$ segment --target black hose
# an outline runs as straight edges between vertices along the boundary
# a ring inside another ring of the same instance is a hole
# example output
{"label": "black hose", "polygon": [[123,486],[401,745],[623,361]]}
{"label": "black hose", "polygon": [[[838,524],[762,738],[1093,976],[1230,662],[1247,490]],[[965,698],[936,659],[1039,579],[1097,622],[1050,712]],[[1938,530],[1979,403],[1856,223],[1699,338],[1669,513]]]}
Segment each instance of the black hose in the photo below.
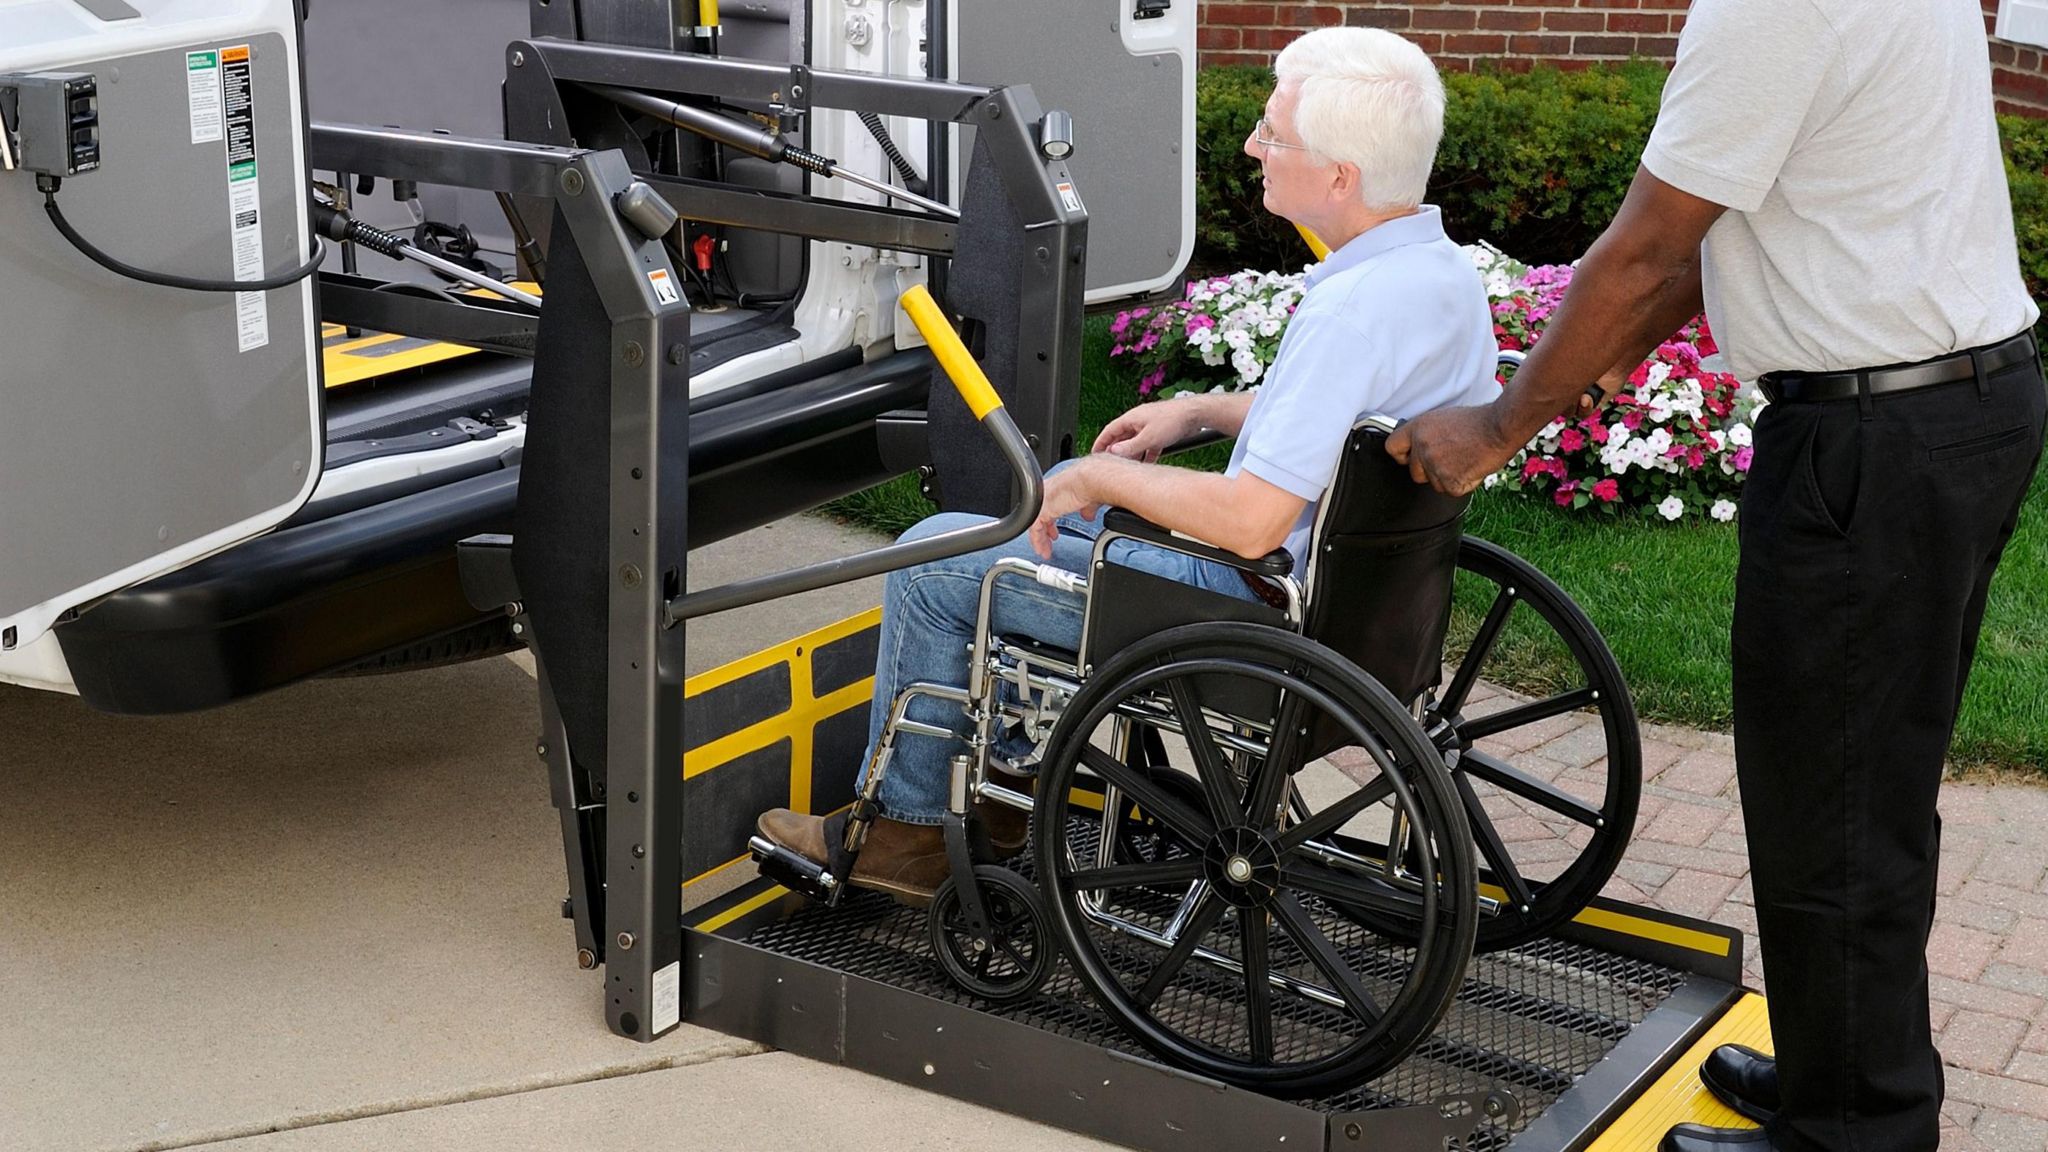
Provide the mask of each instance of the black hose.
{"label": "black hose", "polygon": [[227,293],[262,292],[290,286],[304,280],[318,270],[325,257],[324,245],[317,235],[310,236],[313,254],[306,263],[291,271],[262,280],[242,281],[226,281],[199,279],[147,271],[127,264],[99,250],[77,232],[64,216],[55,199],[56,185],[54,180],[38,182],[45,195],[45,209],[56,228],[72,246],[101,267],[123,277],[154,285],[200,292]]}
{"label": "black hose", "polygon": [[876,141],[909,190],[920,191],[923,184],[922,178],[898,149],[878,114],[871,111],[863,111],[858,114],[860,120]]}

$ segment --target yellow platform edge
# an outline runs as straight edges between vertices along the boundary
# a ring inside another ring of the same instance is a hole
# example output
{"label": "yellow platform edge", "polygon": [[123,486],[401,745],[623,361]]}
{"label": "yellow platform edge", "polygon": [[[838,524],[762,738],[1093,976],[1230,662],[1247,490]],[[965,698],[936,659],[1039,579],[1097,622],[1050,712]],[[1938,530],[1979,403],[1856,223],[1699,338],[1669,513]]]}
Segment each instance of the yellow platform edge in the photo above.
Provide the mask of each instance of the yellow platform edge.
{"label": "yellow platform edge", "polygon": [[1587,1152],[1654,1152],[1665,1133],[1675,1124],[1692,1123],[1718,1127],[1755,1127],[1723,1105],[1706,1090],[1699,1077],[1699,1065],[1716,1047],[1726,1043],[1742,1044],[1766,1053],[1774,1051],[1770,1036],[1766,1000],[1761,994],[1747,993],[1722,1015],[1588,1147]]}

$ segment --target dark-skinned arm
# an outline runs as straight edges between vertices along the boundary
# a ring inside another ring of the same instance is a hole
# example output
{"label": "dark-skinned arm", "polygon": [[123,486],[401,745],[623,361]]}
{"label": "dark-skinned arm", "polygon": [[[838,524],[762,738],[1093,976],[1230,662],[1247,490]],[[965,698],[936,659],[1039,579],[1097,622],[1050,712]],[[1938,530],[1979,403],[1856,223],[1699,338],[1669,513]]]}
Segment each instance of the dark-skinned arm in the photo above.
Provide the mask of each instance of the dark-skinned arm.
{"label": "dark-skinned arm", "polygon": [[1726,208],[1677,189],[1640,168],[1615,219],[1582,260],[1565,297],[1528,359],[1495,402],[1486,406],[1443,409],[1410,419],[1389,437],[1387,449],[1420,482],[1454,495],[1469,492],[1502,466],[1546,423],[1572,409],[1590,381],[1615,379],[1623,364],[1633,363],[1699,310],[1699,244]]}

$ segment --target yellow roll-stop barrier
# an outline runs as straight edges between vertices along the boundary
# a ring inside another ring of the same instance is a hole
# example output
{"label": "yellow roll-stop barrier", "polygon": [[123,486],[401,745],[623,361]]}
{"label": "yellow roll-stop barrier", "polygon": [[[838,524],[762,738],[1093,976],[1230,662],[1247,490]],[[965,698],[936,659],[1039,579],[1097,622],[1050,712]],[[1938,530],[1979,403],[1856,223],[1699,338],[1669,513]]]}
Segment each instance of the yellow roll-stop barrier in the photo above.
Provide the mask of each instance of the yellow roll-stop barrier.
{"label": "yellow roll-stop barrier", "polygon": [[977,362],[973,358],[924,285],[913,285],[901,295],[902,306],[931,349],[936,359],[978,420],[985,419],[989,413],[1002,407],[1003,403]]}

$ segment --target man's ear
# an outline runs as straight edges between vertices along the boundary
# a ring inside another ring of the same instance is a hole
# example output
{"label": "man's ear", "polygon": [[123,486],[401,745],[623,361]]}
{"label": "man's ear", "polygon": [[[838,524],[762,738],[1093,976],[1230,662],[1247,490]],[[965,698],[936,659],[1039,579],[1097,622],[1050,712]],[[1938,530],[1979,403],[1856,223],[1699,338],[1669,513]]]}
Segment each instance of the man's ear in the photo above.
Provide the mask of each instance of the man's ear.
{"label": "man's ear", "polygon": [[1356,198],[1362,181],[1362,175],[1357,165],[1341,161],[1333,164],[1333,174],[1330,179],[1329,189],[1332,201],[1343,202]]}

